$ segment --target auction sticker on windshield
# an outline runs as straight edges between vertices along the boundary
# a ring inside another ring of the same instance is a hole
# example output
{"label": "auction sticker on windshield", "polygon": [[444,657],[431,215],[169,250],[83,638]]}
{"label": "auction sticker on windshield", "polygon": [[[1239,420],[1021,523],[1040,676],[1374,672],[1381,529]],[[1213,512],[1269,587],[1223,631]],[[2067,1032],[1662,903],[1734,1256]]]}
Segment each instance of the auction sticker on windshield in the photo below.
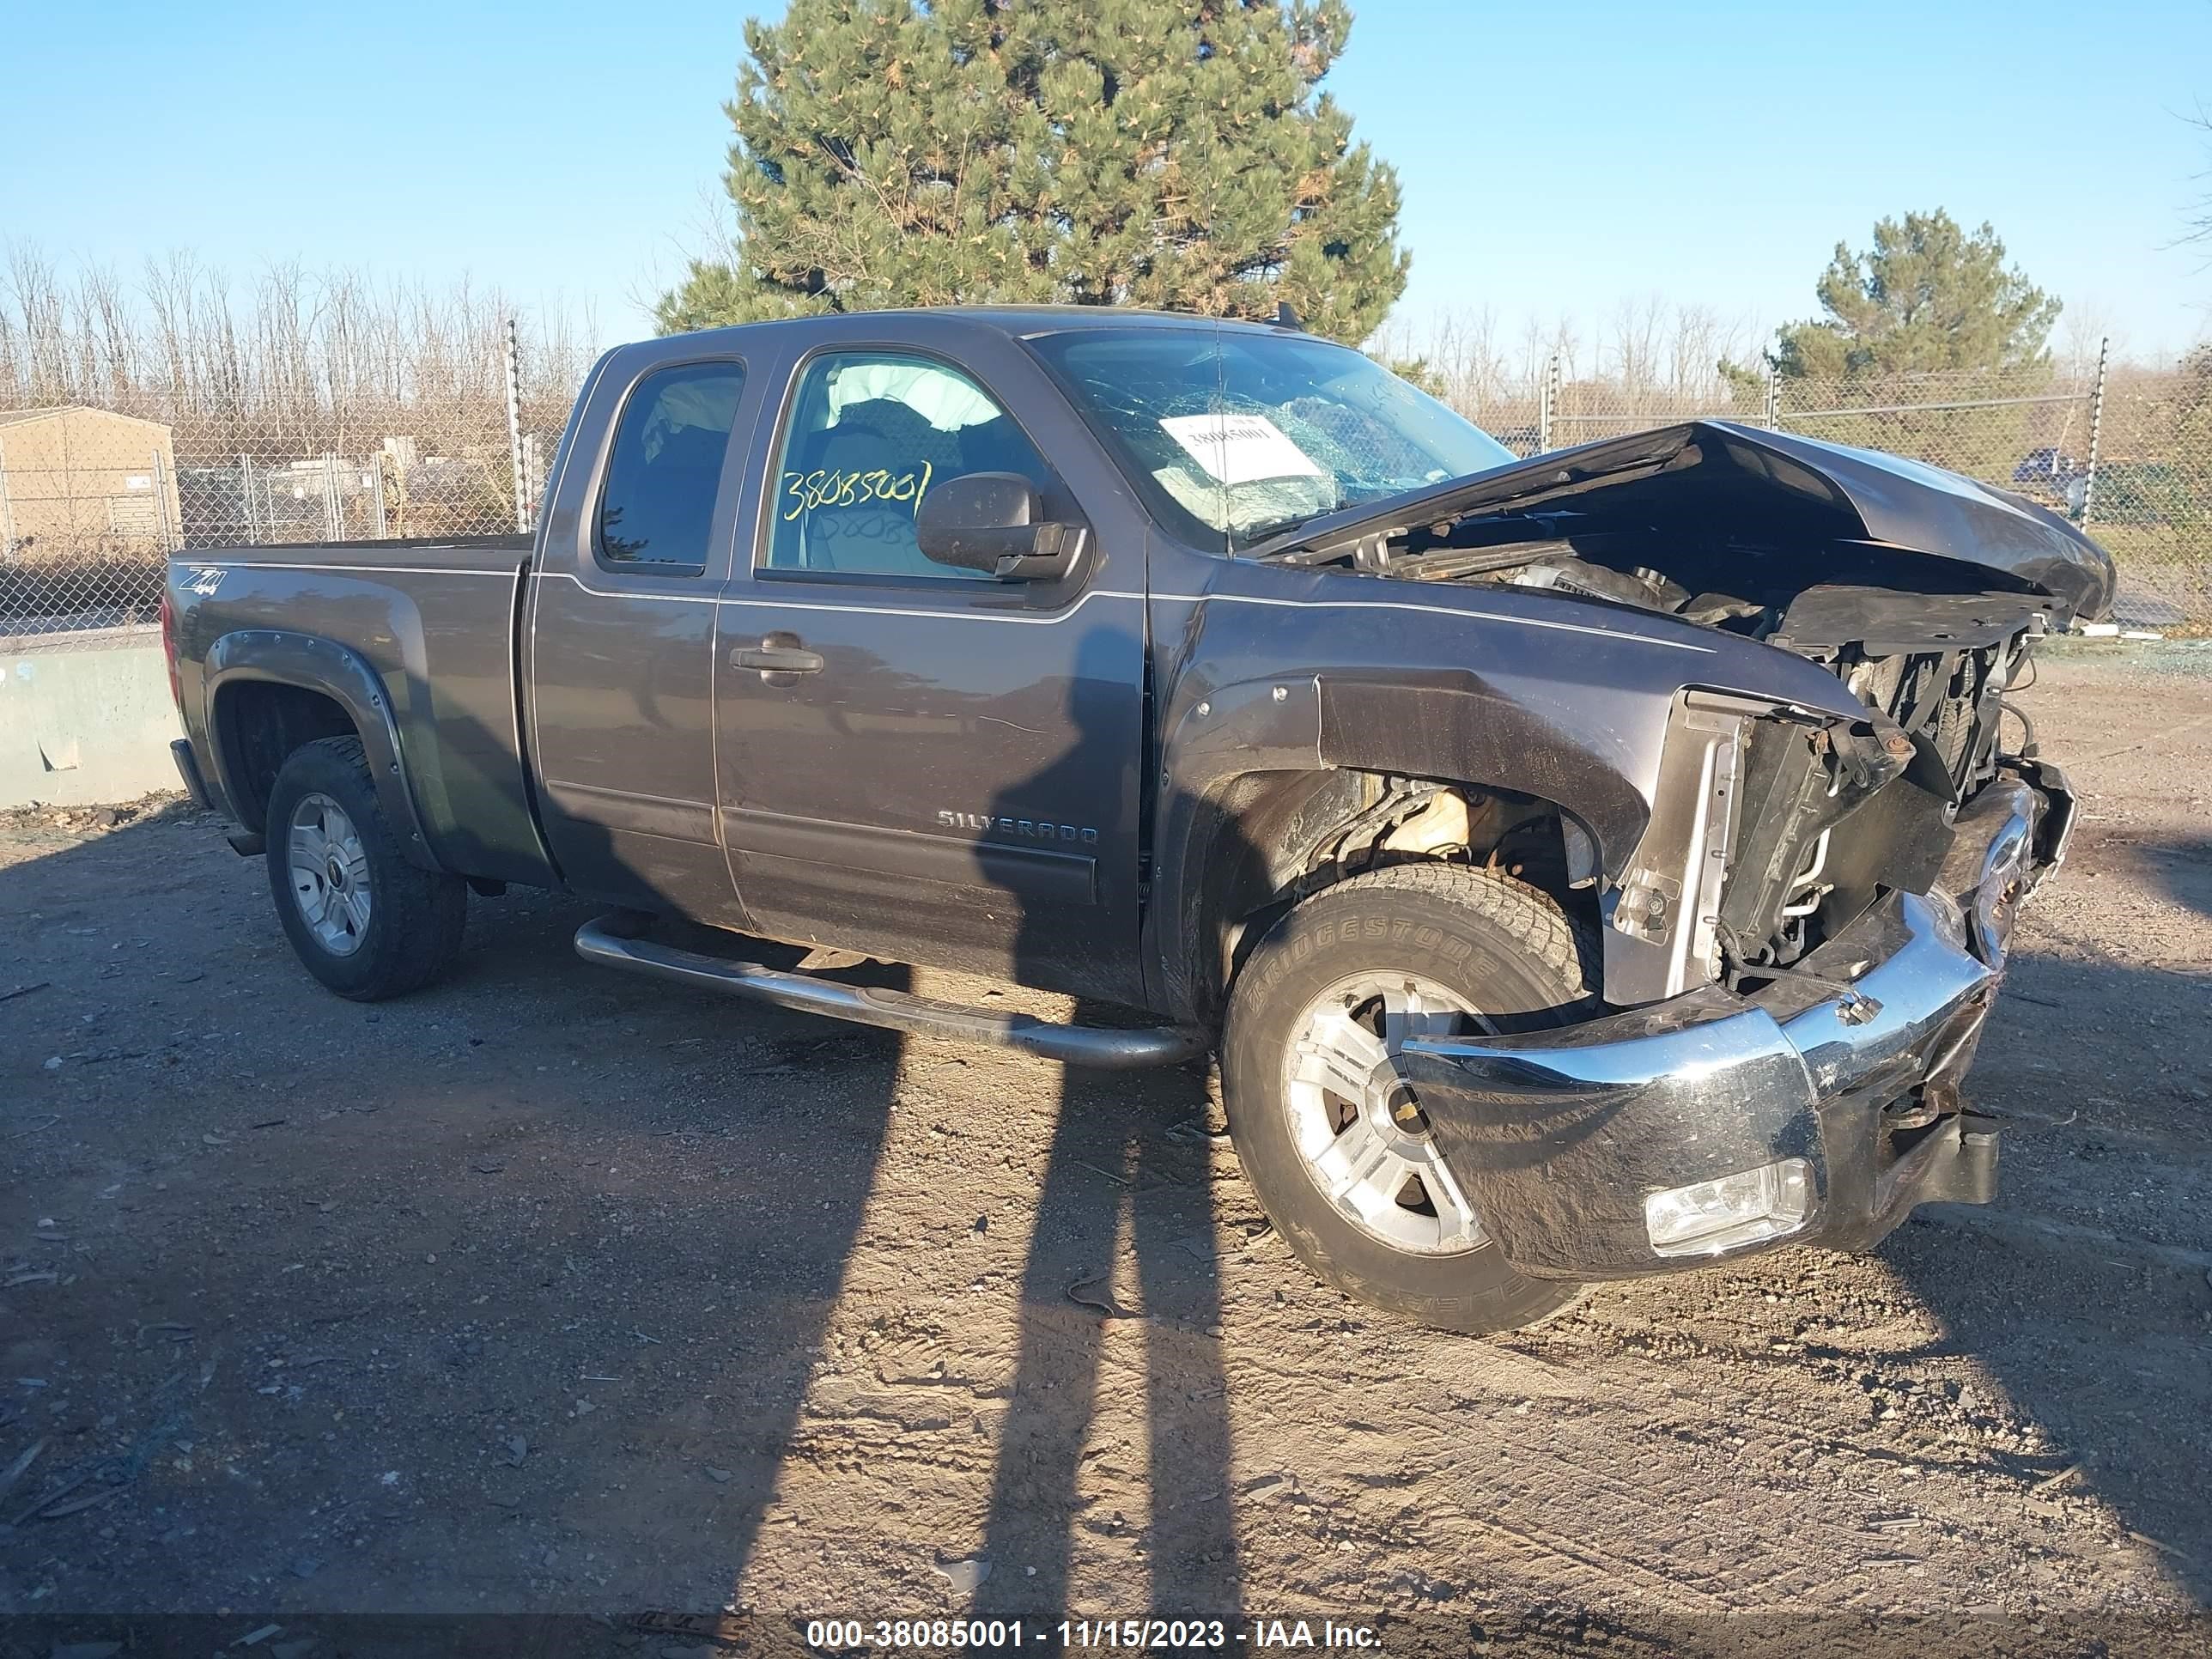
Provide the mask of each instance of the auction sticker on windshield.
{"label": "auction sticker on windshield", "polygon": [[1257,481],[1290,477],[1325,476],[1322,468],[1285,434],[1265,416],[1249,413],[1214,413],[1162,418],[1159,425],[1216,480],[1232,486]]}

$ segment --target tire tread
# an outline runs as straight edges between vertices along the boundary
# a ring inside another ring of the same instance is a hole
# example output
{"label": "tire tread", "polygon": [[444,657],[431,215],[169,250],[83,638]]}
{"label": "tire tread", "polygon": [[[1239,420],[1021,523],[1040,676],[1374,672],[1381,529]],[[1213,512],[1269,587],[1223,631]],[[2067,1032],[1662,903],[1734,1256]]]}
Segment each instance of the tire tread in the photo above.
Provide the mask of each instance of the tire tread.
{"label": "tire tread", "polygon": [[[381,805],[362,742],[356,735],[314,739],[288,755],[270,792],[266,835],[270,881],[282,923],[304,966],[328,988],[353,1000],[380,1001],[422,988],[445,975],[459,952],[465,925],[468,888],[461,878],[412,865]],[[356,957],[334,957],[313,942],[290,893],[285,854],[291,802],[312,788],[330,793],[354,820],[371,858],[374,936]]]}
{"label": "tire tread", "polygon": [[1368,872],[1323,890],[1317,898],[1352,891],[1382,890],[1422,893],[1467,908],[1504,932],[1535,960],[1577,988],[1578,1001],[1595,1002],[1602,974],[1601,949],[1590,928],[1569,915],[1551,895],[1504,872],[1480,866],[1432,861],[1404,863]]}

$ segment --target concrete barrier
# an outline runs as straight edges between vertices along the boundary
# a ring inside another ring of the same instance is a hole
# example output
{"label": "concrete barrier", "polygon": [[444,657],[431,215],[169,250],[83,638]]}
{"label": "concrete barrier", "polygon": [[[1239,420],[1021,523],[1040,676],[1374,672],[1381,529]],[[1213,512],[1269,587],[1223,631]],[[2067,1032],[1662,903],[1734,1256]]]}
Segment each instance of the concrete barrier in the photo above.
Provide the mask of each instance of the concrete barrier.
{"label": "concrete barrier", "polygon": [[167,745],[183,732],[170,694],[164,657],[157,641],[143,629],[90,630],[64,648],[10,653],[0,640],[0,808],[33,805],[79,805],[131,800],[153,791],[181,787]]}

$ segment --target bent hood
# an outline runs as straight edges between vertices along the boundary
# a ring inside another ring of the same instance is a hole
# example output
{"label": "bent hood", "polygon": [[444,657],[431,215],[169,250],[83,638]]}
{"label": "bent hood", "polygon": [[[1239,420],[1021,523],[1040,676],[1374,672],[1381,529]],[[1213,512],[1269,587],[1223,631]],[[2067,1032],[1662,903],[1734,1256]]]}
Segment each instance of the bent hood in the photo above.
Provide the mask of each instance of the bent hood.
{"label": "bent hood", "polygon": [[1672,528],[1764,541],[1870,542],[1978,568],[2002,578],[2004,586],[2057,598],[2085,619],[2104,616],[2114,598],[2115,574],[2110,555],[2065,519],[2015,495],[1901,457],[1725,422],[1696,421],[1552,453],[1429,489],[1372,502],[1304,525],[1253,554],[1340,546],[1393,526],[1493,514],[1548,510],[1662,532]]}

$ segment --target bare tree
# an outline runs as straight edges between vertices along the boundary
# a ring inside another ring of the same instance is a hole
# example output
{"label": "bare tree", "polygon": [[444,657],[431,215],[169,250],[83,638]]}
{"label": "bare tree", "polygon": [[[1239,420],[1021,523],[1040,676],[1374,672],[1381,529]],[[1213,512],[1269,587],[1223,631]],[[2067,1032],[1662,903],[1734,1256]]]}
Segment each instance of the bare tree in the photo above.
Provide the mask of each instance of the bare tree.
{"label": "bare tree", "polygon": [[2110,341],[2110,354],[2117,358],[2126,355],[2125,343],[2115,324],[2113,307],[2100,295],[2070,301],[2063,319],[2059,341],[2053,353],[2054,366],[2063,384],[2086,387],[2094,378],[2100,354],[2106,352]]}
{"label": "bare tree", "polygon": [[7,259],[7,296],[21,343],[16,368],[27,399],[33,404],[61,402],[71,383],[66,292],[53,264],[34,244],[10,244]]}
{"label": "bare tree", "polygon": [[[504,442],[503,322],[516,308],[504,295],[469,283],[379,285],[362,271],[337,268],[314,273],[295,262],[270,264],[256,276],[241,307],[227,276],[181,252],[148,259],[133,287],[107,266],[88,265],[66,277],[34,244],[9,244],[0,283],[0,408],[82,402],[159,420],[174,428],[179,461],[233,461],[240,453],[295,455],[365,453],[388,434],[483,429],[483,444]],[[556,428],[596,348],[596,322],[556,306],[539,308],[524,330],[523,391],[529,420]]]}
{"label": "bare tree", "polygon": [[1553,412],[1553,442],[1565,444],[1696,415],[1735,411],[1721,367],[1722,360],[1751,351],[1762,331],[1750,318],[1730,319],[1705,306],[1674,304],[1656,295],[1622,301],[1593,331],[1570,316],[1524,318],[1510,348],[1493,310],[1442,313],[1424,331],[1395,328],[1378,337],[1377,356],[1418,365],[1449,404],[1520,449],[1532,448],[1539,439],[1544,383],[1557,364],[1560,397]]}

